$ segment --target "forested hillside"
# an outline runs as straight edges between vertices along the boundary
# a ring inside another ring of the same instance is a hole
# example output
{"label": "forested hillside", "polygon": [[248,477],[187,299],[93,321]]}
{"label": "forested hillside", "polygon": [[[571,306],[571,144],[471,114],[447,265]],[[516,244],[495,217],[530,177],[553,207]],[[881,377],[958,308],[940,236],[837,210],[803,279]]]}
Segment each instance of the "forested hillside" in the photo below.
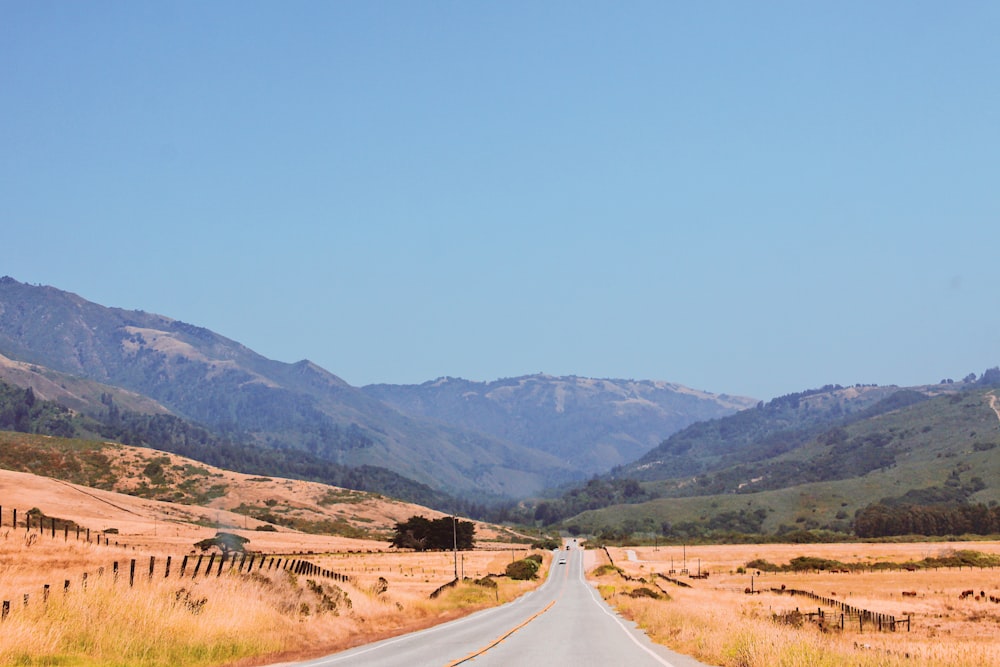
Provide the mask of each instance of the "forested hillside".
{"label": "forested hillside", "polygon": [[827,429],[833,424],[864,418],[866,410],[901,391],[899,387],[857,386],[845,388],[838,385],[828,385],[821,388],[782,396],[730,416],[699,422],[672,435],[639,459],[612,472],[615,476],[632,477],[643,480],[669,479],[695,475],[740,463],[768,459],[799,446]]}
{"label": "forested hillside", "polygon": [[[606,480],[596,479],[535,505],[535,521],[622,538],[639,534],[691,539],[714,535],[723,539],[736,539],[745,534],[797,535],[797,539],[819,539],[824,535],[886,536],[912,532],[930,535],[992,532],[1000,491],[1000,405],[1000,373],[993,369],[960,383],[883,392],[866,391],[866,407],[836,408],[845,391],[837,386],[793,395],[722,420],[697,424],[671,438],[655,454],[657,475],[667,472],[665,449],[695,465],[697,472],[643,482],[624,476],[625,467]],[[733,456],[722,454],[725,443],[743,445]],[[820,411],[815,401],[835,407]],[[764,455],[748,459],[752,452]]]}
{"label": "forested hillside", "polygon": [[[302,450],[266,448],[242,443],[214,434],[209,430],[172,415],[137,413],[121,410],[108,395],[105,410],[91,417],[75,414],[58,403],[36,399],[32,388],[22,389],[0,382],[0,429],[68,438],[98,439],[151,448],[177,454],[221,468],[249,474],[270,475],[320,482],[342,487],[379,493],[423,505],[450,509],[465,507],[474,512],[476,504],[458,500],[385,469],[374,466],[347,467],[320,458]],[[46,470],[25,470],[44,475]]]}

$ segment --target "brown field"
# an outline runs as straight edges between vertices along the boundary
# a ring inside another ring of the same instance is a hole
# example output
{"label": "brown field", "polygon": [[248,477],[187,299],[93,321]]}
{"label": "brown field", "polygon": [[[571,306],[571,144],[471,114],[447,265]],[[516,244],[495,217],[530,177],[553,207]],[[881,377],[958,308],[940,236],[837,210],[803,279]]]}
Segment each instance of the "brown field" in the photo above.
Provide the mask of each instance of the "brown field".
{"label": "brown field", "polygon": [[[142,447],[87,441],[71,441],[30,434],[0,432],[0,453],[5,454],[5,464],[0,464],[0,505],[26,510],[36,505],[48,515],[67,519],[79,515],[83,524],[96,530],[112,527],[142,538],[143,546],[178,545],[189,541],[184,528],[190,523],[212,528],[252,530],[266,523],[251,517],[270,514],[282,525],[294,525],[303,531],[370,539],[377,541],[390,537],[395,523],[418,513],[432,519],[445,516],[440,512],[373,493],[350,490],[313,482],[243,474],[210,466],[178,455]],[[510,532],[485,524],[477,524],[477,539],[508,541],[517,538]],[[144,472],[151,463],[159,468],[157,484],[149,485],[153,480]],[[30,473],[43,468],[48,476],[18,476],[15,469]],[[88,478],[79,485],[60,480],[80,480],[80,476]],[[90,467],[90,475],[81,475],[78,469]],[[94,461],[103,462],[103,467],[94,465]]]}
{"label": "brown field", "polygon": [[[467,580],[432,600],[429,594],[454,578],[456,562],[452,553],[398,553],[382,541],[300,533],[280,527],[275,533],[252,530],[258,522],[227,510],[223,501],[212,508],[179,505],[87,488],[33,475],[0,470],[0,599],[12,602],[7,618],[1,621],[0,664],[92,666],[103,665],[257,665],[303,659],[449,620],[474,610],[510,600],[536,585],[498,578],[496,589],[471,582],[526,554],[524,547],[488,540],[503,532],[478,526],[479,549],[459,554],[457,569]],[[753,558],[781,565],[801,555],[854,563],[917,561],[963,548],[1000,555],[1000,542],[909,544],[745,545],[610,549],[614,563],[635,580],[627,581],[612,572],[596,576],[603,594],[660,642],[712,664],[740,667],[784,665],[937,666],[979,667],[1000,663],[1000,605],[988,599],[1000,596],[1000,569],[779,573],[735,572]],[[195,578],[178,576],[179,562],[197,540],[213,536],[218,528],[250,538],[249,549],[279,557],[301,558],[348,578],[343,581],[268,569]],[[816,612],[812,599],[770,592],[783,585],[910,621],[909,632],[899,623],[896,632],[861,631],[848,623],[842,631],[831,609],[822,628],[810,619],[798,625],[776,623],[773,617],[797,609]],[[441,516],[416,506],[345,494],[335,511],[350,513],[352,501],[382,530],[413,513]],[[228,484],[263,490],[252,501],[286,492],[283,502],[303,504],[330,489],[286,480],[250,481],[234,478]],[[76,540],[76,533],[11,527],[12,509],[18,508],[20,522],[32,507],[92,530],[92,541]],[[627,592],[652,585],[638,581],[671,570],[693,588],[681,588],[661,579],[655,580],[671,600],[630,597]],[[603,551],[588,551],[589,567],[608,561]],[[115,527],[109,545],[96,543],[97,531]],[[131,559],[137,560],[135,586],[128,587],[126,571]],[[171,577],[162,576],[165,556],[174,559]],[[156,557],[156,572],[151,581],[147,574],[150,555]],[[121,574],[117,583],[109,574],[117,561]],[[700,571],[709,573],[708,579],[692,579]],[[47,603],[43,601],[45,584],[51,585]],[[976,595],[958,599],[968,589]]]}
{"label": "brown field", "polygon": [[[93,666],[100,665],[254,665],[315,656],[427,626],[512,599],[538,584],[497,578],[495,587],[476,584],[472,580],[503,571],[507,563],[528,553],[526,547],[487,541],[498,533],[487,526],[477,526],[478,550],[458,553],[458,574],[470,578],[432,600],[429,594],[453,579],[457,563],[452,553],[414,553],[391,550],[387,542],[300,533],[281,528],[274,532],[253,531],[256,522],[224,509],[183,506],[82,487],[29,474],[0,470],[0,601],[10,601],[8,616],[1,622],[0,664]],[[184,578],[178,576],[182,557],[194,554],[193,543],[215,535],[217,528],[249,538],[248,549],[278,558],[300,558],[349,578],[345,581],[295,574],[266,567],[248,575],[227,569],[220,575],[192,577],[195,560],[191,559]],[[373,498],[363,500],[382,529],[417,512],[435,518],[441,514],[393,500],[373,509]],[[75,529],[24,528],[24,515],[33,507],[49,516],[72,521],[83,527],[78,541]],[[97,532],[109,528],[119,531],[105,536],[111,544],[98,543]],[[316,485],[294,482],[287,489],[302,488],[314,495]],[[137,560],[134,586],[128,586],[131,559]],[[173,558],[170,577],[163,576],[166,556]],[[154,577],[147,576],[151,556],[156,557]],[[18,509],[19,527],[11,527],[14,507]],[[116,561],[120,570],[117,582],[111,575]],[[207,512],[215,525],[197,525],[203,522]],[[349,512],[349,503],[336,509]],[[45,601],[44,585],[51,586]]]}
{"label": "brown field", "polygon": [[[625,593],[645,584],[608,573],[599,577],[603,593],[626,614],[638,621],[656,640],[713,664],[743,667],[782,665],[890,665],[931,666],[951,665],[975,667],[1000,664],[1000,603],[990,602],[989,596],[1000,597],[1000,569],[956,568],[910,571],[900,570],[847,573],[736,573],[737,568],[758,557],[780,565],[798,556],[809,556],[849,563],[904,562],[945,555],[956,550],[968,549],[1000,555],[1000,542],[961,543],[774,545],[729,545],[630,549],[636,560],[630,560],[629,549],[610,548],[614,563],[630,576],[652,581],[651,573],[661,573],[691,584],[692,588],[682,588],[658,578],[656,583],[672,597],[669,601],[628,597]],[[818,612],[818,604],[809,598],[771,592],[782,587],[812,592],[857,607],[911,621],[909,632],[901,622],[894,633],[848,623],[840,630],[839,611],[827,608],[824,625],[806,619],[799,627],[775,622],[772,617],[798,609],[803,613]],[[679,573],[686,566],[690,575],[708,572],[708,579],[694,579]],[[608,561],[603,551],[594,551],[593,565]],[[961,592],[974,589],[974,595],[960,600]],[[745,594],[749,587],[760,593]]]}

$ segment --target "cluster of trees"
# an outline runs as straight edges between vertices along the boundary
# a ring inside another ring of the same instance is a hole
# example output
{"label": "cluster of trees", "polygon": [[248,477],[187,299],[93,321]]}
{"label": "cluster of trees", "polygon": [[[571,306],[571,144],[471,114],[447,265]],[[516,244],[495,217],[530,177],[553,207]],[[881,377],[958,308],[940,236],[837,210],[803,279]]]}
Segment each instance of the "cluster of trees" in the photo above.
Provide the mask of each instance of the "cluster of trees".
{"label": "cluster of trees", "polygon": [[31,388],[23,389],[0,382],[0,430],[9,430],[27,433],[34,433],[64,437],[72,437],[75,432],[71,412],[66,408],[53,402],[38,400]]}
{"label": "cluster of trees", "polygon": [[604,480],[594,477],[582,486],[569,490],[558,499],[540,502],[536,505],[533,516],[529,518],[544,525],[551,525],[587,510],[592,510],[620,504],[633,504],[647,501],[657,497],[647,491],[634,479],[618,479]]}
{"label": "cluster of trees", "polygon": [[[615,542],[624,543],[635,539],[650,540],[662,537],[672,540],[726,539],[733,541],[743,542],[745,537],[751,536],[755,539],[761,539],[762,526],[769,513],[764,509],[744,509],[734,511],[723,511],[706,520],[698,521],[687,521],[674,523],[667,521],[658,522],[649,516],[642,519],[629,518],[620,521],[611,526],[606,525],[593,530],[598,542]],[[574,524],[566,527],[570,535],[578,535],[584,530],[579,526]]]}
{"label": "cluster of trees", "polygon": [[461,550],[471,550],[474,546],[475,525],[471,522],[459,520],[455,517],[443,517],[432,520],[422,516],[413,515],[407,521],[395,523],[394,536],[389,543],[394,547],[420,551],[435,550],[451,550],[456,547]]}
{"label": "cluster of trees", "polygon": [[910,504],[892,505],[876,503],[859,510],[854,518],[854,531],[858,537],[883,537],[903,535],[941,536],[970,534],[987,535],[1000,533],[1000,506],[990,507],[983,504],[948,505],[914,505]]}

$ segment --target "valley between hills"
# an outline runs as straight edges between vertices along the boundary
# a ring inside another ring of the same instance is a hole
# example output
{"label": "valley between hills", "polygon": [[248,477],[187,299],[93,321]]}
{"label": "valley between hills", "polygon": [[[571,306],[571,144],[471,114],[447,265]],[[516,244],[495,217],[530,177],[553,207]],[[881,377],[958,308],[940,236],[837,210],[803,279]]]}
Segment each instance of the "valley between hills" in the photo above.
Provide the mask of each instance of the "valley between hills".
{"label": "valley between hills", "polygon": [[[765,401],[700,391],[663,381],[536,375],[479,382],[444,377],[418,385],[354,387],[307,360],[291,364],[273,361],[209,330],[158,315],[103,307],[66,291],[2,279],[0,296],[0,599],[45,601],[9,608],[0,658],[13,664],[249,665],[301,660],[437,624],[511,601],[538,586],[564,544],[585,549],[585,574],[607,600],[658,641],[717,665],[813,664],[820,654],[832,665],[987,665],[1000,655],[1000,646],[982,639],[977,623],[1000,624],[991,600],[999,597],[1000,471],[1000,368],[919,386],[825,385]],[[825,593],[819,597],[918,629],[911,635],[857,632],[791,614],[795,603],[780,593],[805,583]],[[453,521],[454,551],[391,548],[390,541],[413,518]],[[458,523],[474,522],[475,548],[457,549]],[[145,571],[142,584],[120,588],[125,564]],[[844,591],[843,572],[868,573]],[[95,628],[94,613],[112,620]],[[890,572],[918,572],[906,581]]]}

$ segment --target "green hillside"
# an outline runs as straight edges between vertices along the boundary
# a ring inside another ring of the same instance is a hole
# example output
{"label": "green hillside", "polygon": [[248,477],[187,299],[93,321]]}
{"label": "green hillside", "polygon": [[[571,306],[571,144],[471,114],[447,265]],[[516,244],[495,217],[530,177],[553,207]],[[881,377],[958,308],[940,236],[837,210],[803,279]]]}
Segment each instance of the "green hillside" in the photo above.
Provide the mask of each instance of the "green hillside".
{"label": "green hillside", "polygon": [[980,387],[966,391],[942,395],[847,424],[831,427],[790,450],[761,461],[739,464],[699,476],[643,483],[643,492],[661,496],[649,501],[586,511],[561,522],[588,532],[648,532],[684,537],[723,531],[775,533],[807,528],[849,532],[856,512],[873,503],[904,504],[982,504],[995,507],[1000,501],[1000,389]]}
{"label": "green hillside", "polygon": [[905,391],[895,386],[859,385],[845,388],[838,385],[829,385],[821,388],[786,395],[729,416],[697,423],[672,435],[635,462],[615,470],[613,475],[648,481],[685,477],[727,468],[735,464],[768,459],[799,447],[835,424],[845,424],[927,398],[924,392]]}

